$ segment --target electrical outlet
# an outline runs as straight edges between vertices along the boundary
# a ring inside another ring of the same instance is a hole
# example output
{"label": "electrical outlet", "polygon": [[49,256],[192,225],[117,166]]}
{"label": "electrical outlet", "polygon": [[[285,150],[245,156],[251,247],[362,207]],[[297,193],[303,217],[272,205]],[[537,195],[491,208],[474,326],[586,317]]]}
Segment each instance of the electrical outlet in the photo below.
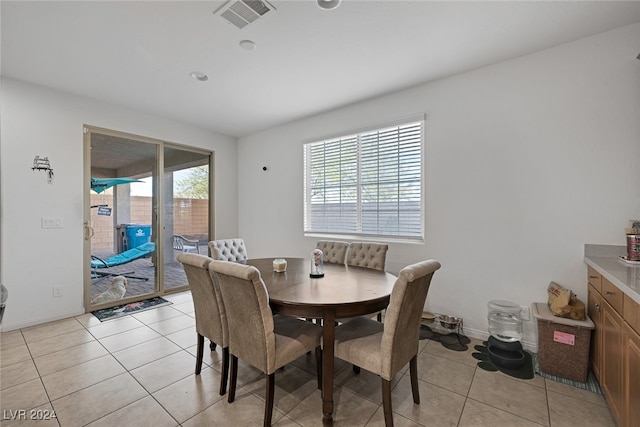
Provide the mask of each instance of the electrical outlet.
{"label": "electrical outlet", "polygon": [[54,286],[53,289],[53,297],[62,297],[63,295],[63,287],[59,286]]}
{"label": "electrical outlet", "polygon": [[530,320],[530,307],[528,306],[521,306],[521,319],[524,320]]}

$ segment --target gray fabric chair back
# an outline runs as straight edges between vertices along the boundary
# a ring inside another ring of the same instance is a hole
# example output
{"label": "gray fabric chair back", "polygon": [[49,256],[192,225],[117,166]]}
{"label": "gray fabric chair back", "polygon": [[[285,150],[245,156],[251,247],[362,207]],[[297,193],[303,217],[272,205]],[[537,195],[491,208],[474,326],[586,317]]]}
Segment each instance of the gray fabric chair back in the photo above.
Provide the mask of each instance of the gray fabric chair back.
{"label": "gray fabric chair back", "polygon": [[347,265],[361,267],[383,271],[385,270],[386,256],[388,249],[388,245],[386,244],[365,242],[351,242],[348,248],[347,257]]}
{"label": "gray fabric chair back", "polygon": [[195,310],[196,328],[197,333],[209,339],[224,348],[228,346],[228,329],[226,315],[221,298],[216,290],[214,280],[209,271],[209,265],[213,260],[206,256],[198,254],[188,253],[181,253],[177,255],[177,260],[182,263],[192,295]]}
{"label": "gray fabric chair back", "polygon": [[433,275],[442,265],[436,260],[427,260],[406,267],[401,270],[394,286],[386,312],[381,347],[381,376],[390,381],[396,373],[405,366],[418,351],[421,318],[425,302]]}
{"label": "gray fabric chair back", "polygon": [[214,260],[223,261],[229,261],[236,262],[245,261],[248,257],[244,240],[240,238],[236,238],[232,239],[223,239],[210,241],[208,245],[210,249],[211,255]]}
{"label": "gray fabric chair back", "polygon": [[349,242],[335,241],[321,240],[316,243],[316,248],[321,250],[323,253],[323,260],[328,263],[345,264],[346,254],[349,247]]}
{"label": "gray fabric chair back", "polygon": [[214,261],[208,267],[217,280],[224,305],[228,308],[226,312],[229,331],[229,352],[253,366],[268,374],[274,373],[276,366],[276,340],[274,332],[274,319],[270,308],[267,290],[258,270],[254,267],[230,262],[222,262]]}

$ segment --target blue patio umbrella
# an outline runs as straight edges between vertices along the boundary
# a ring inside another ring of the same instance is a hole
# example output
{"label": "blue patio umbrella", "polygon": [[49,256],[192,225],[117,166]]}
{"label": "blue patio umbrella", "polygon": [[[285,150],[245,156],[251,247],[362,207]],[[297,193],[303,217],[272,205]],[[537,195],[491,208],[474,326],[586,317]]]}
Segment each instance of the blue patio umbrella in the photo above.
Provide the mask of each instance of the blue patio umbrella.
{"label": "blue patio umbrella", "polygon": [[116,185],[125,184],[133,182],[143,182],[143,181],[131,178],[123,177],[121,178],[91,178],[91,189],[99,194],[107,189]]}

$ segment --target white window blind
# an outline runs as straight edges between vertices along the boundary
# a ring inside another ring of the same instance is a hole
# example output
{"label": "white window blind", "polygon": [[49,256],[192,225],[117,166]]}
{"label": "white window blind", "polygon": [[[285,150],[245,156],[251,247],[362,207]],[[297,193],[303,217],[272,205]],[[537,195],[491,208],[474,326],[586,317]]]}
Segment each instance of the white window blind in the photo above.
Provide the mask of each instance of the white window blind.
{"label": "white window blind", "polygon": [[304,231],[310,234],[330,234],[415,239],[423,239],[423,133],[424,119],[414,120],[388,125],[381,128],[305,144],[304,150],[305,176],[305,188]]}

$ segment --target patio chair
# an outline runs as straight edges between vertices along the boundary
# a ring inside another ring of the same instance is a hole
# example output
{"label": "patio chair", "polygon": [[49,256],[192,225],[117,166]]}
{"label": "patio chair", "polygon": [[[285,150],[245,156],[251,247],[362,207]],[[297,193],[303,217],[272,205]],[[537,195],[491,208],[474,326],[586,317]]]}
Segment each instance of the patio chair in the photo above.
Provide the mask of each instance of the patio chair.
{"label": "patio chair", "polygon": [[127,264],[138,259],[149,256],[155,251],[155,242],[148,242],[141,245],[105,259],[100,258],[92,254],[91,257],[92,279],[101,279],[105,277],[116,276],[121,275],[128,278],[140,280],[148,281],[148,277],[133,276],[129,275],[134,272],[122,273],[124,272],[98,271],[101,269],[107,269],[118,266]]}
{"label": "patio chair", "polygon": [[181,235],[173,235],[173,249],[178,250],[185,253],[192,251],[199,254],[199,244],[200,244],[199,240],[195,240],[189,239]]}

